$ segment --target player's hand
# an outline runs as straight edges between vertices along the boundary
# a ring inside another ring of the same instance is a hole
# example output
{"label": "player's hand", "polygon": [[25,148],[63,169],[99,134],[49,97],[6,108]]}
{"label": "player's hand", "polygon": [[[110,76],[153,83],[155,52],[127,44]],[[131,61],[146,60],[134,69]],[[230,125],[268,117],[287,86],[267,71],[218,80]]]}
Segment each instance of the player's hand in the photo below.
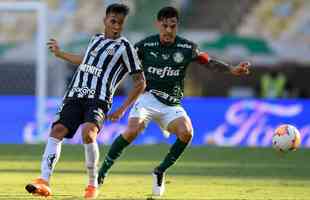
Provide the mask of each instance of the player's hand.
{"label": "player's hand", "polygon": [[57,40],[53,39],[50,39],[47,43],[47,45],[51,53],[52,53],[57,57],[59,57],[61,53]]}
{"label": "player's hand", "polygon": [[250,70],[249,69],[251,65],[250,62],[242,62],[237,66],[232,68],[231,71],[232,74],[238,76],[244,75],[248,75],[250,74]]}
{"label": "player's hand", "polygon": [[112,121],[113,122],[117,121],[121,118],[122,118],[125,112],[123,109],[120,108],[118,109],[114,112],[110,114],[107,116],[108,120]]}

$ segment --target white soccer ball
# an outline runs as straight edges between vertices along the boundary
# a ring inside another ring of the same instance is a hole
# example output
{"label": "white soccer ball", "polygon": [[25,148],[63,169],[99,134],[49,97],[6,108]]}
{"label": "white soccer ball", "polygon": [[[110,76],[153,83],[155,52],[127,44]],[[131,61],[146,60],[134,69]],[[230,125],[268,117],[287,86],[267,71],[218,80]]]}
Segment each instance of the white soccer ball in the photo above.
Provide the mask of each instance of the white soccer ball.
{"label": "white soccer ball", "polygon": [[295,126],[287,124],[284,124],[279,126],[275,129],[274,134],[272,138],[272,146],[277,150],[281,152],[295,151],[299,146],[301,141],[301,139],[300,134],[298,130]]}

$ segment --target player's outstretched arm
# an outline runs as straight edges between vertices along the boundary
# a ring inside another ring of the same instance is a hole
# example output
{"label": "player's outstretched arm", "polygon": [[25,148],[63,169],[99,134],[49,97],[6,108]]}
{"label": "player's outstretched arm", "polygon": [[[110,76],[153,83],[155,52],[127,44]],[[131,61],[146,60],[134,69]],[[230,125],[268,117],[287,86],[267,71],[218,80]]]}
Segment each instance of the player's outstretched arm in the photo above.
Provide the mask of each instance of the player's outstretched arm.
{"label": "player's outstretched arm", "polygon": [[50,39],[47,43],[47,45],[49,49],[54,55],[56,57],[67,61],[73,64],[78,65],[82,63],[83,59],[83,57],[79,55],[77,55],[62,51],[59,46],[57,40],[53,39]]}
{"label": "player's outstretched arm", "polygon": [[198,63],[203,65],[209,69],[213,71],[222,72],[229,72],[234,75],[238,76],[242,75],[246,75],[250,74],[250,72],[249,67],[251,66],[250,62],[242,62],[236,66],[233,66],[222,61],[217,60],[217,59],[212,58],[211,59],[207,53],[202,53],[198,55],[197,59]]}
{"label": "player's outstretched arm", "polygon": [[129,93],[126,100],[124,101],[122,106],[121,106],[114,112],[106,117],[113,122],[119,120],[124,114],[127,110],[136,100],[141,93],[143,93],[144,89],[145,89],[146,85],[144,74],[142,71],[132,75],[133,82],[134,87],[133,88]]}

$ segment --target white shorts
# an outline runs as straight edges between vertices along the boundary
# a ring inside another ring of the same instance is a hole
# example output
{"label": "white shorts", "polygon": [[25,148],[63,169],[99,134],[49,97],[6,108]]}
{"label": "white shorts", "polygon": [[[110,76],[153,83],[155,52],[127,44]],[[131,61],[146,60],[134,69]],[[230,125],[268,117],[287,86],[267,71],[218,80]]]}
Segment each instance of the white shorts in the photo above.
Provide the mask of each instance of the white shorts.
{"label": "white shorts", "polygon": [[151,120],[153,120],[159,125],[162,130],[164,134],[164,136],[169,137],[169,133],[167,130],[169,124],[174,120],[181,117],[185,117],[188,118],[188,116],[186,112],[182,106],[181,105],[173,106],[169,106],[164,104],[158,100],[156,98],[154,95],[148,92],[145,92],[138,98],[134,105],[129,114],[129,118],[139,118],[143,120],[146,127]]}

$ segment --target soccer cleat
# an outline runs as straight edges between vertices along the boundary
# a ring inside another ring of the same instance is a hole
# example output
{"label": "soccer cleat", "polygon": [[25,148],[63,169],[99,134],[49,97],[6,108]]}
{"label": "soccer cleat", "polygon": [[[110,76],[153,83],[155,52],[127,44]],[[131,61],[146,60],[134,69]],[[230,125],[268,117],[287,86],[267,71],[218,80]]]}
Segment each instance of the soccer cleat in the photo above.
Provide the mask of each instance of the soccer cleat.
{"label": "soccer cleat", "polygon": [[98,173],[97,182],[99,187],[104,183],[104,179],[105,177],[103,173],[102,174],[100,170]]}
{"label": "soccer cleat", "polygon": [[97,188],[93,186],[89,185],[88,185],[86,189],[85,188],[84,197],[85,199],[89,199],[88,200],[97,198],[98,194]]}
{"label": "soccer cleat", "polygon": [[47,197],[52,195],[51,188],[50,190],[48,182],[41,178],[36,178],[33,182],[27,185],[26,185],[25,189],[30,193],[34,195],[39,196]]}
{"label": "soccer cleat", "polygon": [[158,171],[157,167],[156,169],[155,167],[153,174],[152,172],[153,178],[153,191],[152,189],[153,196],[162,196],[165,190],[165,173],[163,172]]}

